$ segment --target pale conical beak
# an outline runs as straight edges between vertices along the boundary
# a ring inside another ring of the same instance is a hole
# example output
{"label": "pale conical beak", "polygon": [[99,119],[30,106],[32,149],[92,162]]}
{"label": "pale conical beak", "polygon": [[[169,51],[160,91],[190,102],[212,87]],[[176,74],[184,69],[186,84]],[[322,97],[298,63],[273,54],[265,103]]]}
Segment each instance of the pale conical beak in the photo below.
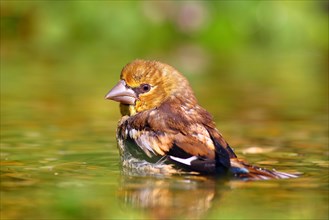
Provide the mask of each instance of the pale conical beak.
{"label": "pale conical beak", "polygon": [[105,97],[105,99],[113,100],[119,102],[123,104],[127,104],[131,105],[135,104],[137,97],[134,91],[126,86],[126,84],[124,80],[120,80],[107,94]]}

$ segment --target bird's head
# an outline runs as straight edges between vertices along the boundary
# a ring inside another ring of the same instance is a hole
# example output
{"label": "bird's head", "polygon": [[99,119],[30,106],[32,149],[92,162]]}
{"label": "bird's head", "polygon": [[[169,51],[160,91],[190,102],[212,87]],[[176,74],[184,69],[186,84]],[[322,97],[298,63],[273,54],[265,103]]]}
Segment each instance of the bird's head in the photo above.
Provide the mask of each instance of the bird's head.
{"label": "bird's head", "polygon": [[192,102],[196,102],[195,98],[186,78],[175,69],[169,65],[155,61],[135,60],[124,67],[121,73],[120,80],[108,93],[104,98],[116,101],[121,102],[121,113],[124,115],[133,115],[140,112],[158,107],[163,103],[170,98],[178,98],[183,101]]}

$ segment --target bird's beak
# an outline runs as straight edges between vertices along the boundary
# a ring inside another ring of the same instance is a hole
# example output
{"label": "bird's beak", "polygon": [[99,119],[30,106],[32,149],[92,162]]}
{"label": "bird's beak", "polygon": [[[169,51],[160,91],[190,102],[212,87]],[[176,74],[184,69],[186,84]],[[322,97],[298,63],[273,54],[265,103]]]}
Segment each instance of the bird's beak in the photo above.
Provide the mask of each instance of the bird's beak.
{"label": "bird's beak", "polygon": [[126,87],[126,84],[124,80],[120,80],[107,94],[105,97],[105,99],[113,100],[119,102],[123,104],[127,104],[131,105],[135,104],[137,97],[134,91],[130,88]]}

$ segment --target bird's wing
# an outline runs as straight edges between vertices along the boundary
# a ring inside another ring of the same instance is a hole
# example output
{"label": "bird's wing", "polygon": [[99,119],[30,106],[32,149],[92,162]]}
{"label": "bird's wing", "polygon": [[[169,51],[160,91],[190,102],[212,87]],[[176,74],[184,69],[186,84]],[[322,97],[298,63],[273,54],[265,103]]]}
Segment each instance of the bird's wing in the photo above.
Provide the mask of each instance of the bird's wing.
{"label": "bird's wing", "polygon": [[154,158],[160,158],[165,156],[171,161],[187,169],[204,173],[217,173],[228,169],[230,166],[229,154],[225,148],[216,138],[211,136],[208,128],[201,124],[197,123],[188,123],[178,124],[183,121],[176,122],[174,127],[172,123],[168,125],[169,120],[159,120],[159,114],[150,113],[147,115],[139,115],[138,118],[132,118],[127,120],[120,126],[119,133],[119,138],[121,133],[122,138],[128,140],[141,152],[148,157],[149,161],[154,161]]}
{"label": "bird's wing", "polygon": [[221,173],[225,172],[230,166],[229,154],[223,146],[215,139],[211,136],[206,127],[201,124],[192,124],[186,127],[188,132],[184,133],[178,133],[174,138],[174,143],[169,150],[168,154],[172,160],[193,170],[204,173]]}

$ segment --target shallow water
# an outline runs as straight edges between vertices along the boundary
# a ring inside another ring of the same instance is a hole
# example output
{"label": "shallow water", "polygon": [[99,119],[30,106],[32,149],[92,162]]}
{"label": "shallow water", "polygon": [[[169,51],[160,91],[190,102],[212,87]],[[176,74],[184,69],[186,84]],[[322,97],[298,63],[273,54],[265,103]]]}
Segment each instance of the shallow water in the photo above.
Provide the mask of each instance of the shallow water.
{"label": "shallow water", "polygon": [[1,134],[1,219],[144,219],[148,218],[161,219],[308,219],[324,219],[328,217],[328,154],[326,128],[322,120],[260,122],[248,124],[234,121],[219,122],[222,131],[231,136],[228,140],[235,148],[236,153],[256,165],[294,173],[301,173],[301,177],[294,179],[259,181],[244,181],[193,176],[153,177],[124,176],[121,172],[115,138],[115,120],[102,121],[72,122],[65,124],[48,124],[44,122],[50,119],[27,121],[20,123],[8,119],[15,116],[9,112],[5,111]]}

